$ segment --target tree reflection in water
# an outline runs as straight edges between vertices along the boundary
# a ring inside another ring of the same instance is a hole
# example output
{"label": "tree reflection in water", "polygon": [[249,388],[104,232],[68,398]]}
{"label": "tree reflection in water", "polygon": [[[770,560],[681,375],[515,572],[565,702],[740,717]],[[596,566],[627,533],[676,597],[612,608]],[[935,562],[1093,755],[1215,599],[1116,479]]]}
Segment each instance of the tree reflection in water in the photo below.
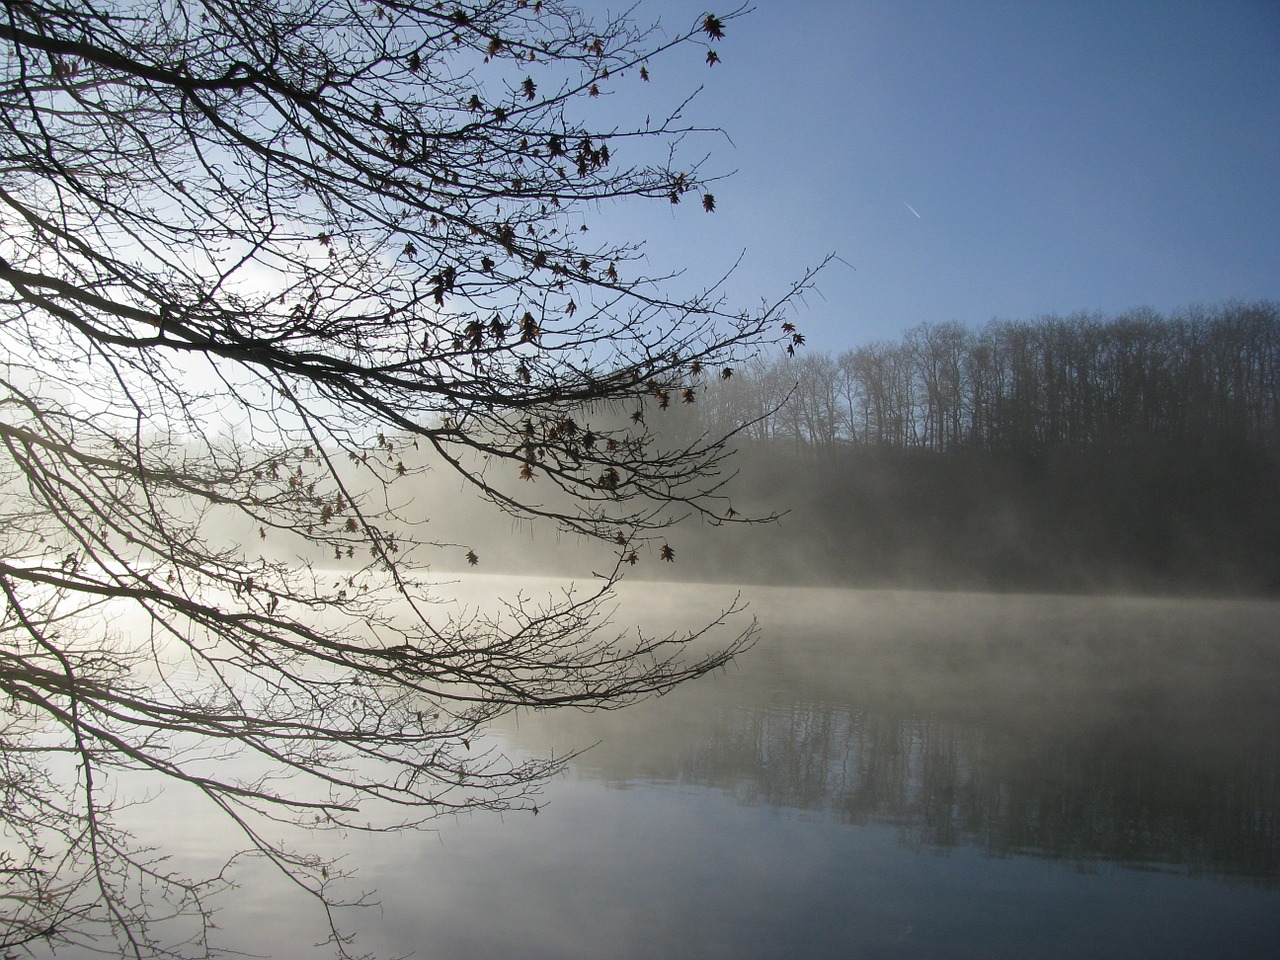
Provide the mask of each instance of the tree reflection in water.
{"label": "tree reflection in water", "polygon": [[729,675],[622,718],[583,719],[573,735],[604,739],[583,761],[606,780],[688,783],[728,790],[741,802],[815,813],[852,824],[894,826],[908,846],[938,850],[964,845],[998,857],[1018,855],[1246,879],[1271,886],[1280,882],[1280,642],[1275,603],[838,592],[812,591],[814,603],[757,601],[772,639],[749,653]]}

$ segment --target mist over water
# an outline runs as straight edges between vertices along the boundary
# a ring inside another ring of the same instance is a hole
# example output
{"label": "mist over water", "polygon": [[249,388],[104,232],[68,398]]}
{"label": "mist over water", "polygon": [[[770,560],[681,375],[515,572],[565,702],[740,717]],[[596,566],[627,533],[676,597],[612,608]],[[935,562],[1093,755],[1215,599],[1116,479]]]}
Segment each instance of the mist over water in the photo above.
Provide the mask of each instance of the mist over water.
{"label": "mist over water", "polygon": [[[1280,865],[1276,826],[1280,787],[1280,638],[1272,603],[763,589],[754,594],[770,638],[719,679],[621,714],[547,719],[548,736],[599,743],[578,765],[610,783],[647,781],[715,786],[742,803],[813,813],[842,823],[892,825],[913,845],[942,848],[971,845],[988,854],[1106,862],[1275,883]],[[525,722],[519,738],[534,738],[536,728]]]}
{"label": "mist over water", "polygon": [[[445,818],[433,834],[353,840],[322,834],[315,842],[360,868],[356,888],[375,891],[381,907],[347,916],[363,950],[430,957],[987,957],[1276,956],[1280,934],[1280,605],[1267,600],[1211,600],[751,587],[743,593],[765,636],[725,670],[624,710],[520,712],[495,729],[490,744],[520,756],[586,749],[538,797],[539,814]],[[316,929],[309,908],[263,866],[247,863],[238,874],[244,895],[227,901],[221,922],[243,949],[274,957],[306,955]],[[614,624],[662,629],[710,619],[736,598],[732,586],[627,582],[620,587]],[[560,581],[461,574],[449,588],[468,606],[485,606],[499,592],[539,595]],[[153,824],[182,834],[191,814],[160,802]],[[201,839],[188,833],[178,852],[199,857]]]}

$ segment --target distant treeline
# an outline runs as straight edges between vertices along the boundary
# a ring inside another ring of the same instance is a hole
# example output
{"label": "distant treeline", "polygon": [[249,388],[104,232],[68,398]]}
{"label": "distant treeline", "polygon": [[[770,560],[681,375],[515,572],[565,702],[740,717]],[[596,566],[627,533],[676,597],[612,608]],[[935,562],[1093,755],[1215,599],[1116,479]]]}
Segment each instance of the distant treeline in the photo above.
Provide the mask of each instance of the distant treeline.
{"label": "distant treeline", "polygon": [[777,527],[725,530],[685,546],[683,557],[715,578],[984,589],[1241,593],[1280,593],[1280,306],[1264,302],[1185,310],[1165,318],[1145,309],[1110,318],[1094,315],[993,322],[975,331],[954,323],[918,325],[897,342],[868,345],[835,356],[815,353],[773,363],[756,362],[700,391],[696,408],[699,430],[741,429],[734,505],[745,513],[790,510]]}
{"label": "distant treeline", "polygon": [[1190,308],[1166,317],[1145,308],[1110,317],[1090,313],[1025,321],[996,321],[976,330],[954,323],[921,324],[907,331],[898,343],[877,342],[838,354],[809,353],[774,362],[759,360],[702,390],[697,406],[702,425],[713,431],[742,426],[749,440],[786,441],[805,451],[850,445],[940,451],[960,449],[1038,453],[1055,447],[1121,443],[1131,440],[1270,448],[1280,447],[1280,306],[1272,302],[1231,303],[1215,308]]}

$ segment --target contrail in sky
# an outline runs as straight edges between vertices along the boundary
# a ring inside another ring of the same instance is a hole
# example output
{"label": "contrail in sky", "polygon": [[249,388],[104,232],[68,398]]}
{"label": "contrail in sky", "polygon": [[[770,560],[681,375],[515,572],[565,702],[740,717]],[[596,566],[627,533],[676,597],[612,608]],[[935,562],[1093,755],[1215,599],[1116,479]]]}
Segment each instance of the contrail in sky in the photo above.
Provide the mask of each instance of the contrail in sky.
{"label": "contrail in sky", "polygon": [[919,213],[908,203],[904,199],[902,201],[909,211],[916,216],[917,219],[922,219]]}

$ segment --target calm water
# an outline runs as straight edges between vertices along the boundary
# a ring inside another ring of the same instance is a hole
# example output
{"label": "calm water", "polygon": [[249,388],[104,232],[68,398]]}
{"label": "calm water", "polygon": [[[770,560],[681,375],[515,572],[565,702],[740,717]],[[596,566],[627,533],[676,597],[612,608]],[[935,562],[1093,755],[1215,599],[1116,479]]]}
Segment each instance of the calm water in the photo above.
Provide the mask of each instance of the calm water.
{"label": "calm water", "polygon": [[[381,955],[454,958],[1280,957],[1280,604],[769,589],[749,597],[769,635],[730,669],[658,700],[613,713],[524,716],[498,733],[513,752],[560,751],[602,741],[546,788],[538,817],[481,815],[441,823],[438,833],[365,843],[347,851],[365,889],[376,889],[382,907],[347,916],[361,948]],[[230,943],[277,958],[311,956],[317,918],[311,906],[250,867],[221,917]],[[727,597],[722,588],[631,586],[619,616],[694,616]],[[178,829],[158,810],[156,829]],[[200,845],[185,820],[185,847]]]}

